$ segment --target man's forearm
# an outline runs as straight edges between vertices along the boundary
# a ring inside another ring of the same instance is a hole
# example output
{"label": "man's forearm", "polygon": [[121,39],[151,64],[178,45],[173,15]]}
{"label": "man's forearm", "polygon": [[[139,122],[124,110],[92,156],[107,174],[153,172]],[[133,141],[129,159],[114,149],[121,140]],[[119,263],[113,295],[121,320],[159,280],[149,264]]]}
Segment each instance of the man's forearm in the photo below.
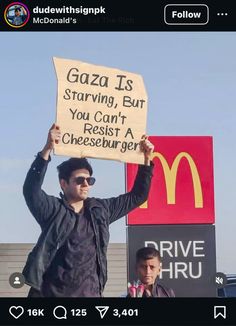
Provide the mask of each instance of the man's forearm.
{"label": "man's forearm", "polygon": [[42,226],[44,222],[50,217],[54,208],[54,201],[53,196],[49,196],[41,189],[43,182],[44,178],[50,158],[46,161],[41,155],[41,153],[38,153],[29,170],[26,177],[23,187],[23,192],[27,205],[30,210],[32,214],[41,226]]}
{"label": "man's forearm", "polygon": [[42,151],[41,150],[40,155],[44,160],[48,161],[50,156],[50,154],[52,150],[47,148],[48,147],[44,147]]}
{"label": "man's forearm", "polygon": [[60,137],[60,130],[59,126],[58,126],[54,123],[50,129],[48,133],[47,141],[43,149],[40,153],[40,156],[46,161],[48,161],[49,160],[51,151],[54,149],[54,145],[59,143]]}
{"label": "man's forearm", "polygon": [[26,177],[23,188],[24,190],[24,194],[26,195],[33,196],[37,194],[41,189],[41,185],[42,185],[47,168],[48,163],[50,160],[50,156],[47,161],[42,157],[41,153],[38,153],[29,170]]}
{"label": "man's forearm", "polygon": [[150,166],[150,164],[151,160],[149,158],[145,157],[144,164],[144,165],[149,166]]}

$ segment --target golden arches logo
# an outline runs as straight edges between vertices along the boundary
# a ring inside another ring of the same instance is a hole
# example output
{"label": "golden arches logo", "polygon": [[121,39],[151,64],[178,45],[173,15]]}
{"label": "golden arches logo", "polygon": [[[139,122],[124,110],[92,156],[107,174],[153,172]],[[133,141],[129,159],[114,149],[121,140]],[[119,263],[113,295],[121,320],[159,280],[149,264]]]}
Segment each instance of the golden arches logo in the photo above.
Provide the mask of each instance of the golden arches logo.
{"label": "golden arches logo", "polygon": [[[175,158],[171,167],[169,165],[165,158],[162,154],[158,152],[154,152],[152,155],[152,159],[158,158],[160,161],[163,169],[165,180],[166,186],[167,200],[167,204],[175,204],[176,200],[176,183],[177,173],[179,166],[180,162],[183,158],[187,159],[190,169],[192,177],[193,183],[194,196],[195,204],[195,208],[203,208],[203,200],[202,189],[199,175],[198,170],[194,161],[190,154],[186,152],[180,152]],[[139,207],[141,208],[147,208],[147,201]]]}

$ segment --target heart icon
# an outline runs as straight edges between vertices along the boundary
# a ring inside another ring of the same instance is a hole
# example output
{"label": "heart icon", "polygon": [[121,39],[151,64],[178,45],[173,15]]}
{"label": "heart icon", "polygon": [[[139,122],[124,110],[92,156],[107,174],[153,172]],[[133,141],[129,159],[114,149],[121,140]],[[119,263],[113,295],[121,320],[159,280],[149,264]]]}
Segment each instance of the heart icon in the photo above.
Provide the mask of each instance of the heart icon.
{"label": "heart icon", "polygon": [[9,313],[16,319],[18,319],[24,312],[24,308],[21,306],[11,306],[9,310]]}

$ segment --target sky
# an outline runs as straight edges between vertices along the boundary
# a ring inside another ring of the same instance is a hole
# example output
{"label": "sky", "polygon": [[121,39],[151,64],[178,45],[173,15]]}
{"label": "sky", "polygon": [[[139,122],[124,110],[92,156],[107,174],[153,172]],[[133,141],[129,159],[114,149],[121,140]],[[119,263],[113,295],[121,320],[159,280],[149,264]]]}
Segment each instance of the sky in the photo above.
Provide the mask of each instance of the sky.
{"label": "sky", "polygon": [[[48,130],[55,119],[57,82],[52,60],[53,56],[78,60],[137,73],[143,76],[149,99],[148,108],[147,131],[148,135],[202,135],[213,136],[214,146],[214,161],[217,263],[219,272],[236,273],[235,249],[236,245],[235,233],[236,229],[236,194],[235,190],[236,178],[235,170],[236,162],[235,146],[236,132],[236,33],[151,32],[151,33],[78,32],[69,33],[1,32],[0,91],[1,96],[0,107],[1,118],[0,137],[0,194],[1,202],[0,225],[0,243],[35,243],[41,231],[28,210],[22,194],[22,186],[28,169],[35,156],[43,147],[46,141]],[[125,192],[124,164],[120,162],[90,159],[97,181],[90,195],[104,198],[118,195]],[[65,157],[54,156],[48,169],[43,188],[49,194],[58,195],[59,190],[56,167]],[[126,242],[125,217],[111,225],[111,242]]]}

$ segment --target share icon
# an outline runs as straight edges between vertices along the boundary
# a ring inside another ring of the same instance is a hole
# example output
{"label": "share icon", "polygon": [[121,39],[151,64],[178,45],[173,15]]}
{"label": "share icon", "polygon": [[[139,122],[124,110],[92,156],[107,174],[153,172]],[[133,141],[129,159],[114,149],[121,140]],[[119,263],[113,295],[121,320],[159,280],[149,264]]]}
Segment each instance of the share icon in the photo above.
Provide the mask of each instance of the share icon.
{"label": "share icon", "polygon": [[109,306],[95,306],[95,308],[99,311],[101,319],[103,319],[109,308]]}

